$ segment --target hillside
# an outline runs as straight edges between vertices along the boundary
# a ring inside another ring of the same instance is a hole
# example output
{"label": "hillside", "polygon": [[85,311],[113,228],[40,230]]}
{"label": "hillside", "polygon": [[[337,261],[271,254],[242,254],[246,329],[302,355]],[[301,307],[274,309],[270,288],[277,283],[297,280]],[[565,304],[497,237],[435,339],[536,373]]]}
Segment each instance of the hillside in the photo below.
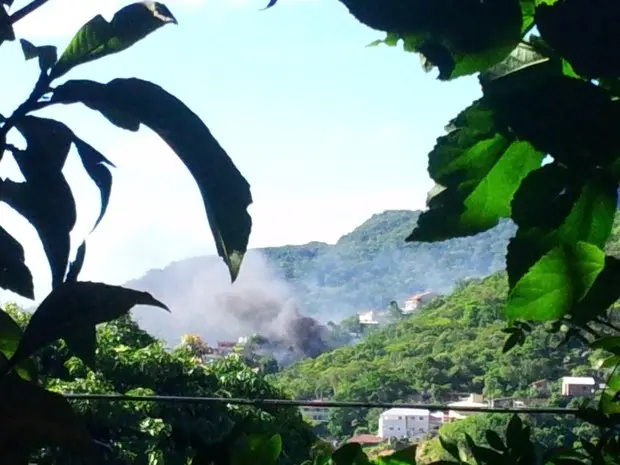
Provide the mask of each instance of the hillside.
{"label": "hillside", "polygon": [[126,283],[129,287],[149,291],[169,305],[173,312],[172,316],[139,309],[137,315],[145,329],[171,343],[176,342],[181,334],[193,332],[208,340],[233,338],[253,332],[282,334],[288,332],[289,321],[297,312],[314,317],[323,322],[330,320],[336,321],[366,309],[385,308],[392,299],[399,299],[424,290],[447,292],[458,280],[484,276],[503,268],[506,243],[515,229],[507,221],[492,230],[473,237],[430,244],[408,243],[404,240],[414,227],[420,212],[410,211],[388,211],[372,217],[353,231],[339,239],[336,244],[313,243],[253,250],[248,253],[237,282],[231,286],[225,267],[216,256],[198,257],[173,263],[162,270],[151,270],[139,279]]}
{"label": "hillside", "polygon": [[[475,280],[460,286],[449,296],[436,299],[419,312],[398,323],[372,333],[357,345],[343,347],[297,363],[277,374],[274,379],[292,398],[330,398],[349,401],[366,400],[395,402],[408,400],[445,401],[458,394],[481,393],[493,398],[528,394],[530,383],[542,379],[555,380],[565,375],[591,373],[589,355],[577,341],[556,349],[562,338],[561,334],[549,334],[540,327],[535,329],[523,347],[518,347],[506,354],[501,351],[506,335],[500,331],[506,325],[502,320],[502,309],[507,290],[505,272],[500,272],[482,280]],[[373,420],[365,418],[366,412],[359,410],[339,426],[332,424],[332,428],[349,435],[351,422],[356,419],[358,425],[364,425],[367,420],[371,429]]]}

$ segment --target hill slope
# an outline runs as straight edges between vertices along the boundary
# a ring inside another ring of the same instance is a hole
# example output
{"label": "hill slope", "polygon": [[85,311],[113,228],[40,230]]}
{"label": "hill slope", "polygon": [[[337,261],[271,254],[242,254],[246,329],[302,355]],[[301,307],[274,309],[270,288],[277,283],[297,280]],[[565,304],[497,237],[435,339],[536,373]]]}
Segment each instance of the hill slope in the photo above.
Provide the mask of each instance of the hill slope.
{"label": "hill slope", "polygon": [[408,243],[404,240],[414,227],[420,212],[410,211],[388,211],[376,215],[334,244],[314,243],[298,246],[287,246],[253,250],[249,252],[237,282],[231,287],[226,269],[217,256],[198,257],[173,263],[162,270],[151,270],[141,278],[126,284],[131,287],[151,292],[170,306],[174,314],[170,316],[140,309],[137,313],[143,327],[158,336],[175,343],[182,333],[193,332],[208,340],[232,338],[254,332],[269,333],[286,331],[287,321],[297,310],[323,321],[338,320],[366,309],[385,308],[391,299],[399,299],[424,290],[447,291],[460,279],[485,276],[503,267],[506,243],[515,230],[507,221],[494,229],[473,237],[430,244]]}

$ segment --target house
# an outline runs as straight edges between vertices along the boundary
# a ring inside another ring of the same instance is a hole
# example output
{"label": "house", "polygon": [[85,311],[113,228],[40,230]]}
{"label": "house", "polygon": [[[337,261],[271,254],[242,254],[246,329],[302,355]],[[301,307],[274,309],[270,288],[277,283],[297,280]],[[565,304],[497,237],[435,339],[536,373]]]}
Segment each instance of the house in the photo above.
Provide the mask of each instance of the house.
{"label": "house", "polygon": [[437,430],[442,418],[436,415],[432,417],[431,411],[424,409],[398,408],[393,408],[384,412],[380,416],[379,421],[378,436],[384,439],[389,439],[393,438],[400,439],[420,439],[433,430]]}
{"label": "house", "polygon": [[562,385],[562,396],[589,396],[593,394],[596,386],[596,382],[593,377],[564,377],[561,379]]}
{"label": "house", "polygon": [[[483,396],[479,394],[470,394],[468,397],[459,401],[450,403],[447,405],[450,407],[464,407],[487,408],[489,407],[488,403],[483,400]],[[476,412],[462,411],[449,410],[447,417],[445,420],[447,422],[451,422],[460,419],[464,418]]]}
{"label": "house", "polygon": [[[329,408],[317,405],[318,406],[304,406],[300,407],[300,411],[302,415],[305,419],[317,422],[323,423],[328,421]],[[319,399],[313,402],[321,402]]]}
{"label": "house", "polygon": [[420,305],[426,303],[439,295],[435,293],[429,291],[415,295],[414,295],[405,300],[404,304],[403,313],[408,314],[406,313],[411,313],[417,310]]}
{"label": "house", "polygon": [[384,311],[370,310],[371,311],[361,312],[358,313],[358,322],[363,325],[378,325],[386,321],[387,317],[387,312]]}

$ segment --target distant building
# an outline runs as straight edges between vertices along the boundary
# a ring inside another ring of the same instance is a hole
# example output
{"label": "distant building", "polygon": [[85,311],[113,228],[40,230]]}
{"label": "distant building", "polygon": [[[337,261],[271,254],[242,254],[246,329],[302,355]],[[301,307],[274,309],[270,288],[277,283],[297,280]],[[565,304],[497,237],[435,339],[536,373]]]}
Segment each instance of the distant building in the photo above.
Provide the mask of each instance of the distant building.
{"label": "distant building", "polygon": [[[328,421],[329,408],[321,406],[303,406],[299,408],[303,417],[309,420],[323,423]],[[320,400],[315,401],[320,403]]]}
{"label": "distant building", "polygon": [[564,377],[561,379],[562,383],[562,396],[589,396],[593,394],[597,383],[593,377]]}
{"label": "distant building", "polygon": [[[449,407],[466,407],[485,408],[489,407],[488,403],[484,401],[483,396],[479,394],[470,394],[467,398],[456,402],[453,402],[448,404]],[[464,418],[476,412],[461,411],[449,410],[447,417],[445,420],[447,422],[451,422],[460,419]]]}
{"label": "distant building", "polygon": [[443,420],[443,414],[439,413],[432,413],[428,410],[424,409],[398,408],[393,408],[382,413],[379,418],[378,436],[384,439],[388,440],[392,438],[401,439],[421,439],[427,434],[438,429]]}
{"label": "distant building", "polygon": [[403,313],[408,314],[406,313],[411,313],[417,310],[420,305],[425,303],[429,301],[438,296],[438,294],[430,291],[411,296],[406,299],[404,303]]}
{"label": "distant building", "polygon": [[360,312],[358,314],[358,320],[360,324],[365,325],[378,325],[386,321],[387,317],[387,313],[385,311],[371,310],[370,311]]}

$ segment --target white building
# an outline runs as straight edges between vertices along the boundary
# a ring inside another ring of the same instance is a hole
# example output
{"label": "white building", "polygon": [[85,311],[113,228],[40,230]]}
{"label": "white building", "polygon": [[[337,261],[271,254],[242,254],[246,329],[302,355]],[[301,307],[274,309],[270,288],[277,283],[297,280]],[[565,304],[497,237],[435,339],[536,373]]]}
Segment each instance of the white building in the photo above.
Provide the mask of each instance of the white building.
{"label": "white building", "polygon": [[299,408],[302,415],[305,419],[317,422],[323,423],[328,421],[329,408],[321,406],[303,406]]}
{"label": "white building", "polygon": [[358,312],[358,320],[360,324],[369,325],[378,325],[384,322],[387,317],[387,313],[384,311],[371,310],[364,312]]}
{"label": "white building", "polygon": [[[488,403],[483,400],[483,396],[479,394],[470,394],[466,399],[448,404],[449,407],[468,407],[487,408],[489,407]],[[448,415],[447,422],[449,422],[464,418],[476,412],[459,411],[449,410]]]}
{"label": "white building", "polygon": [[593,394],[595,390],[596,383],[593,377],[563,377],[561,381],[562,381],[562,396],[589,396]]}
{"label": "white building", "polygon": [[378,436],[384,439],[396,438],[401,439],[407,438],[412,439],[421,439],[427,434],[432,431],[436,431],[441,423],[443,415],[439,413],[432,413],[428,410],[424,409],[398,408],[393,408],[382,413],[379,419]]}
{"label": "white building", "polygon": [[408,314],[406,313],[411,313],[417,310],[420,305],[425,303],[429,301],[438,296],[438,294],[428,291],[430,292],[426,292],[412,296],[405,300],[404,304],[403,313]]}

